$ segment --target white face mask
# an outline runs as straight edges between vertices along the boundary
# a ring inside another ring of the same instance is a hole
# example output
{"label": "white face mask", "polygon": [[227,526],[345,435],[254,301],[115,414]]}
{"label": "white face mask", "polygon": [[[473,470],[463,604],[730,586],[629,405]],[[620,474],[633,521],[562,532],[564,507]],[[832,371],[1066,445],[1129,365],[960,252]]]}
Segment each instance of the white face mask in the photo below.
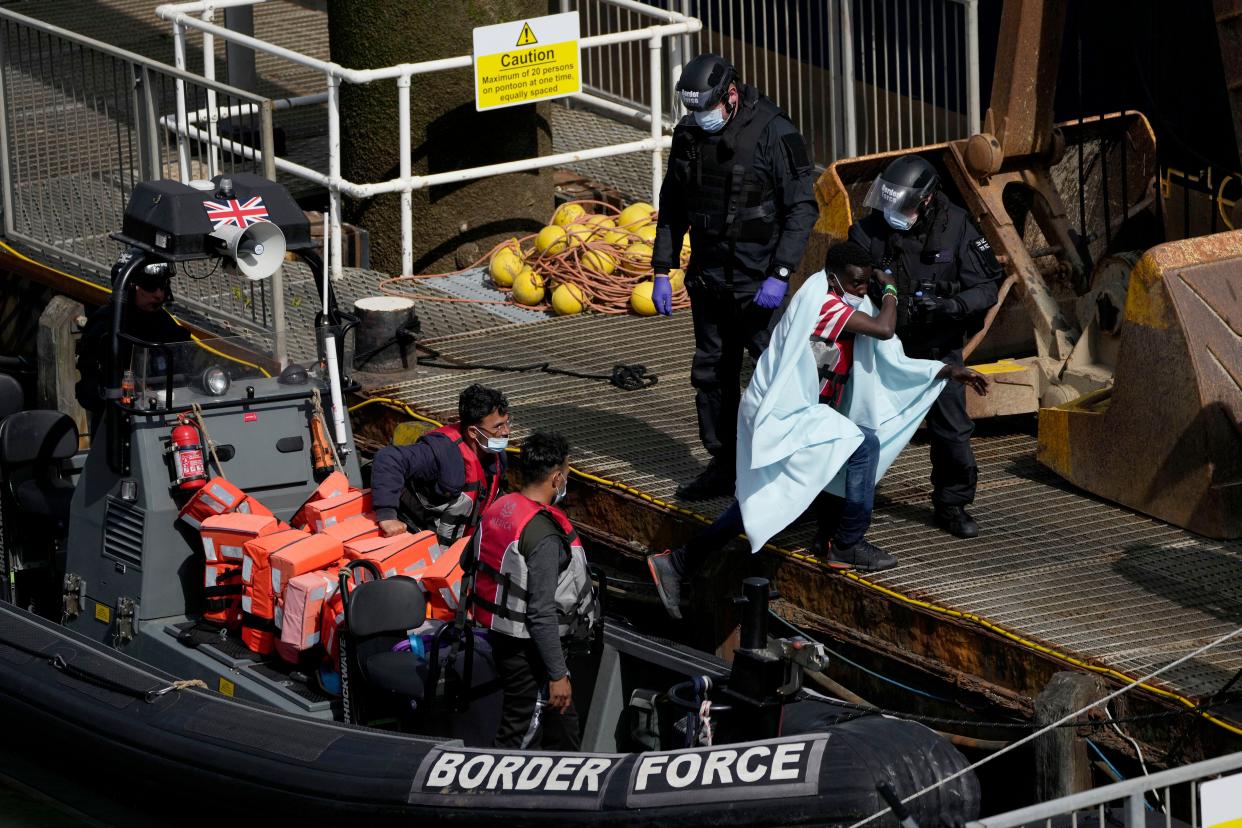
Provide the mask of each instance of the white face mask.
{"label": "white face mask", "polygon": [[831,279],[835,282],[837,290],[842,300],[852,308],[857,309],[861,307],[863,297],[857,296],[845,291],[841,282],[835,274],[830,274]]}
{"label": "white face mask", "polygon": [[901,231],[909,230],[914,225],[914,219],[896,211],[892,211],[885,209],[884,216],[888,224],[894,229]]}
{"label": "white face mask", "polygon": [[555,505],[562,501],[567,493],[567,488],[568,480],[567,477],[561,487],[555,491],[552,504]]}
{"label": "white face mask", "polygon": [[[484,441],[479,440],[478,437],[475,438],[476,444],[484,451],[491,453],[498,454],[506,450],[509,441],[507,437],[489,437]],[[482,431],[476,428],[476,431],[481,435]]]}
{"label": "white face mask", "polygon": [[709,110],[703,111],[695,111],[693,115],[697,125],[706,132],[711,133],[719,132],[725,125],[727,120],[723,111],[720,107],[716,107]]}

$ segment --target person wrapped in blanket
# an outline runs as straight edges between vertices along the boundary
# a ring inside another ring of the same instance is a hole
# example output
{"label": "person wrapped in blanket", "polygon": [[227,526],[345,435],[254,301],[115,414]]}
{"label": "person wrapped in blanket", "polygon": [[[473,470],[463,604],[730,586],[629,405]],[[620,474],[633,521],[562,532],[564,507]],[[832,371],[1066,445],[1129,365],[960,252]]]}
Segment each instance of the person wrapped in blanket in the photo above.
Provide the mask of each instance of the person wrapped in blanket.
{"label": "person wrapped in blanket", "polygon": [[[795,296],[799,319],[810,325],[809,350],[814,362],[814,388],[798,388],[804,398],[849,416],[850,412],[878,408],[901,415],[885,417],[883,441],[876,433],[881,423],[870,417],[824,419],[822,411],[806,431],[821,433],[809,446],[831,448],[817,464],[826,482],[833,481],[840,496],[814,491],[799,493],[816,504],[817,532],[810,551],[831,568],[877,571],[896,566],[896,558],[866,540],[874,503],[875,486],[883,470],[909,438],[946,379],[970,386],[978,394],[988,393],[986,377],[969,368],[906,358],[887,346],[878,360],[868,351],[871,373],[914,374],[922,385],[878,406],[855,398],[847,400],[857,347],[865,337],[884,343],[894,339],[896,320],[896,289],[891,275],[879,269],[868,251],[853,242],[841,242],[828,249],[824,271],[811,277],[801,291],[819,291],[819,296]],[[792,375],[799,384],[812,374],[780,370],[780,360],[805,360],[804,354],[782,346],[763,356],[755,372],[763,390],[753,381],[746,394],[753,398],[739,419],[740,442],[746,442],[748,451],[739,451],[739,498],[709,527],[684,546],[647,557],[649,568],[664,606],[672,617],[680,618],[681,582],[701,568],[711,554],[745,529],[750,537],[755,550],[775,532],[763,528],[764,537],[756,543],[756,532],[744,521],[745,482],[751,490],[760,467],[752,449],[758,422],[747,410],[762,412],[772,407],[765,394],[789,392],[781,379]],[[801,452],[793,446],[776,466],[784,471],[767,482],[808,488],[808,475],[785,473],[801,453],[807,461],[814,452]],[[782,528],[795,520],[806,503],[797,496],[777,519]],[[884,287],[880,307],[873,315],[867,293],[872,278]],[[806,336],[805,326],[781,323],[772,336]],[[863,391],[879,396],[887,393],[883,382],[867,382]],[[820,439],[836,423],[843,426],[840,438]],[[787,423],[792,419],[787,409],[779,419]],[[890,370],[888,358],[900,363]],[[816,412],[792,410],[794,415]],[[797,513],[788,513],[801,502]]]}

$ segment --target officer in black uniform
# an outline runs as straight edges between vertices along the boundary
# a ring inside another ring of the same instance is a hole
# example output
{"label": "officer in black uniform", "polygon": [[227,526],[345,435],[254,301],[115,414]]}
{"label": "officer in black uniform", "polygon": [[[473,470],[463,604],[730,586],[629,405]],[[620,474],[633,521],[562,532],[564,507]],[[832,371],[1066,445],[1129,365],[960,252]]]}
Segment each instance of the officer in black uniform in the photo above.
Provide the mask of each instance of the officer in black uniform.
{"label": "officer in black uniform", "polygon": [[[987,310],[995,304],[1003,271],[989,245],[963,209],[951,203],[940,189],[938,172],[927,160],[913,154],[894,160],[874,182],[864,203],[873,210],[850,227],[849,236],[892,272],[898,289],[897,332],[909,357],[940,360],[959,367],[963,364],[962,348],[968,336],[979,330]],[[978,468],[969,442],[975,426],[966,411],[964,385],[948,382],[927,416],[931,439],[933,500],[937,525],[959,538],[977,537],[978,525],[965,508],[974,501]]]}
{"label": "officer in black uniform", "polygon": [[677,125],[661,194],[652,263],[655,275],[653,299],[659,313],[671,313],[670,269],[678,267],[684,237],[689,231],[692,251],[685,283],[691,297],[696,348],[691,369],[701,440],[713,459],[704,472],[677,490],[678,498],[697,501],[734,492],[737,418],[743,348],[757,358],[767,344],[771,316],[786,294],[789,277],[798,265],[817,214],[812,164],[802,137],[785,113],[755,88],[740,81],[730,63],[714,53],[694,58],[684,69],[675,89],[690,114]]}

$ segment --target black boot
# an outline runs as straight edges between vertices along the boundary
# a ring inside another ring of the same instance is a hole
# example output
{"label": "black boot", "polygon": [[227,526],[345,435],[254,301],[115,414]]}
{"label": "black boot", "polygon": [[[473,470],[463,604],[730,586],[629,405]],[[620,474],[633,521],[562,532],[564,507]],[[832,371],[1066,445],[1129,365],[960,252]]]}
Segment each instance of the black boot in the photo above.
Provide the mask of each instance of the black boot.
{"label": "black boot", "polygon": [[675,493],[678,498],[685,501],[698,501],[733,495],[735,490],[734,465],[731,461],[727,466],[714,457],[704,471],[692,480],[679,486]]}
{"label": "black boot", "polygon": [[829,544],[820,556],[831,568],[844,570],[849,569],[870,572],[886,570],[896,566],[897,560],[894,556],[875,546],[864,538],[849,547],[840,547],[835,544]]}
{"label": "black boot", "polygon": [[978,525],[971,515],[961,506],[936,506],[934,518],[936,525],[958,538],[968,539],[977,537],[979,532]]}

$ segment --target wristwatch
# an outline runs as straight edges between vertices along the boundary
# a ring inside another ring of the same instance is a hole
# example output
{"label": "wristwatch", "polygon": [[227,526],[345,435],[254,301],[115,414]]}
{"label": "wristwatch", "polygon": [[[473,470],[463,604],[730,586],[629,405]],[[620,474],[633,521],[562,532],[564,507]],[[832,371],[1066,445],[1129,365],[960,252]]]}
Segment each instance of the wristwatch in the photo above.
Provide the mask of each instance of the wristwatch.
{"label": "wristwatch", "polygon": [[791,273],[790,269],[783,266],[778,266],[774,274],[775,277],[782,281],[788,281],[790,277]]}

